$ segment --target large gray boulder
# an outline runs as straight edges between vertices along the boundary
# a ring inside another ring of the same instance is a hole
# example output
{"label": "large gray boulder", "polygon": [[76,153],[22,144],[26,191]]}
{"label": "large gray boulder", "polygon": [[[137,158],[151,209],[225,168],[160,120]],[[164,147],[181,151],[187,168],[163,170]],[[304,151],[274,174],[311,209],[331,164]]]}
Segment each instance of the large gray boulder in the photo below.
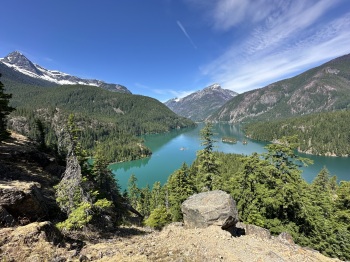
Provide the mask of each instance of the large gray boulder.
{"label": "large gray boulder", "polygon": [[234,226],[238,221],[238,213],[235,201],[229,194],[223,191],[218,190],[214,191],[205,192],[193,195],[183,202],[181,208],[183,215],[184,223],[186,227],[193,228],[203,228],[207,227],[211,225],[215,225],[219,226],[223,229],[227,229]]}

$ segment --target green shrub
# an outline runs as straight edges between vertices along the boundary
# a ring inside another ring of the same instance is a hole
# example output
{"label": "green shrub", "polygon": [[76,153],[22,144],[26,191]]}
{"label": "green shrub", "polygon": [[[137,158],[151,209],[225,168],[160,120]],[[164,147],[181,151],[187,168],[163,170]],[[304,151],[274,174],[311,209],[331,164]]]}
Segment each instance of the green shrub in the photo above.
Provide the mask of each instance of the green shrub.
{"label": "green shrub", "polygon": [[71,212],[68,218],[64,221],[57,224],[57,227],[61,230],[65,229],[66,230],[79,230],[86,226],[91,220],[93,216],[92,215],[92,207],[93,207],[90,203],[86,202],[82,202],[78,207]]}
{"label": "green shrub", "polygon": [[160,207],[153,210],[148,218],[145,222],[146,225],[157,229],[160,229],[171,221],[171,216],[167,211],[165,207]]}

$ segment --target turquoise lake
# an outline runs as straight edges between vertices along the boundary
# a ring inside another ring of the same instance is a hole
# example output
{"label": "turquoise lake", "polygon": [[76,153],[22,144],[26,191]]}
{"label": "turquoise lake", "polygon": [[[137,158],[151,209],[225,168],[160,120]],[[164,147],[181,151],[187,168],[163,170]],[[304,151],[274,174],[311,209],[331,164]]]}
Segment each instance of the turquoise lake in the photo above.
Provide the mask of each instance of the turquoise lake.
{"label": "turquoise lake", "polygon": [[[112,164],[110,167],[115,175],[122,190],[126,189],[128,180],[131,174],[134,174],[138,180],[137,185],[142,188],[148,184],[151,188],[156,181],[160,181],[162,184],[166,182],[168,177],[185,162],[190,166],[196,157],[196,152],[202,148],[199,133],[204,124],[200,124],[196,127],[177,130],[162,134],[155,134],[144,136],[145,144],[151,149],[153,153],[151,157],[134,161]],[[245,138],[243,133],[240,129],[240,125],[232,125],[220,123],[214,125],[214,139],[217,140],[215,151],[248,155],[254,152],[260,153],[265,152],[264,146],[268,143],[259,142]],[[311,158],[314,162],[314,164],[304,168],[302,175],[307,182],[311,182],[323,167],[326,166],[332,175],[337,175],[338,181],[345,180],[350,180],[350,159],[342,157],[329,157],[300,154],[301,156]],[[223,136],[235,137],[238,141],[235,145],[221,142]],[[248,143],[245,145],[241,142],[245,139]]]}

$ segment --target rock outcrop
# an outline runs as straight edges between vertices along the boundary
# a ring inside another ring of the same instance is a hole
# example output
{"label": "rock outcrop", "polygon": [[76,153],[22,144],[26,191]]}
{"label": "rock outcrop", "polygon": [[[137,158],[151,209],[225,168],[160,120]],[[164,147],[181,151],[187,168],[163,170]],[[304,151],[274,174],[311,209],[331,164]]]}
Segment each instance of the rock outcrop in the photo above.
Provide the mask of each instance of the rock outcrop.
{"label": "rock outcrop", "polygon": [[238,213],[234,199],[230,195],[223,191],[217,190],[213,191],[205,192],[193,195],[183,202],[181,208],[183,215],[184,223],[186,227],[191,228],[204,228],[213,225],[220,226],[223,230],[234,226],[238,221]]}
{"label": "rock outcrop", "polygon": [[262,239],[271,239],[271,234],[269,230],[255,225],[249,224],[245,224],[241,222],[238,222],[236,225],[236,229],[241,229],[241,233],[242,231],[244,235],[253,235]]}
{"label": "rock outcrop", "polygon": [[12,133],[12,138],[0,143],[0,227],[4,227],[16,225],[24,225],[36,221],[53,220],[57,219],[62,215],[55,201],[55,194],[53,186],[58,183],[59,179],[65,167],[58,165],[54,157],[38,150],[37,145],[26,138],[16,133]]}
{"label": "rock outcrop", "polygon": [[[40,184],[35,182],[7,181],[3,181],[0,185],[0,206],[4,209],[3,214],[6,211],[13,217],[26,220],[31,221],[41,220],[48,217],[48,209],[40,190]],[[9,222],[8,219],[4,221],[6,225]]]}
{"label": "rock outcrop", "polygon": [[[67,253],[67,250],[60,250],[57,246],[61,243],[63,243],[63,237],[59,230],[50,222],[47,221],[43,222],[36,222],[23,226],[0,229],[0,261],[54,261],[55,253]],[[61,261],[67,261],[66,260],[59,260]]]}

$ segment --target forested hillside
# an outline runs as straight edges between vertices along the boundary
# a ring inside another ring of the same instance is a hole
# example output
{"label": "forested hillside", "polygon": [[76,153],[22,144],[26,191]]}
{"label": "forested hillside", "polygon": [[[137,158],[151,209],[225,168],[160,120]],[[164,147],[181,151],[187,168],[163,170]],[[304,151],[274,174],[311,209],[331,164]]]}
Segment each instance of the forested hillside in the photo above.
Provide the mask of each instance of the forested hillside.
{"label": "forested hillside", "polygon": [[267,121],[289,117],[314,113],[350,108],[350,55],[346,55],[335,59],[318,67],[311,69],[294,77],[273,83],[265,87],[240,94],[233,98],[208,118],[211,121],[245,122],[256,121]]}
{"label": "forested hillside", "polygon": [[52,88],[33,86],[12,82],[5,84],[7,92],[12,93],[11,105],[18,109],[13,113],[10,127],[32,137],[39,132],[34,124],[39,120],[43,123],[46,134],[46,141],[50,144],[57,144],[58,126],[66,122],[67,116],[71,113],[75,114],[79,127],[82,131],[81,142],[83,147],[89,150],[93,149],[99,140],[99,146],[105,149],[109,161],[121,161],[134,159],[151,154],[136,136],[148,133],[166,132],[172,129],[185,127],[194,124],[191,120],[178,116],[157,100],[148,97],[107,91],[97,87],[87,86],[57,86]]}
{"label": "forested hillside", "polygon": [[349,109],[344,111],[329,112],[323,113],[313,114],[281,120],[264,122],[252,123],[245,126],[246,135],[254,139],[264,141],[272,141],[277,140],[281,137],[286,136],[296,135],[299,137],[300,141],[299,151],[317,155],[325,155],[346,156],[350,156],[350,113]]}

